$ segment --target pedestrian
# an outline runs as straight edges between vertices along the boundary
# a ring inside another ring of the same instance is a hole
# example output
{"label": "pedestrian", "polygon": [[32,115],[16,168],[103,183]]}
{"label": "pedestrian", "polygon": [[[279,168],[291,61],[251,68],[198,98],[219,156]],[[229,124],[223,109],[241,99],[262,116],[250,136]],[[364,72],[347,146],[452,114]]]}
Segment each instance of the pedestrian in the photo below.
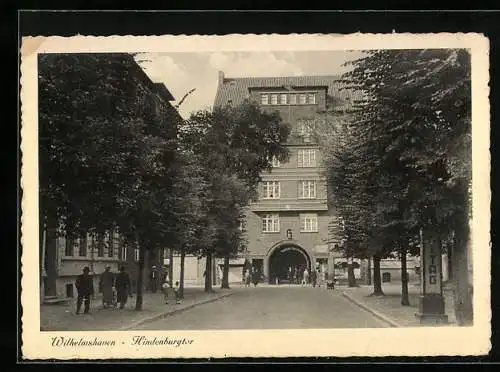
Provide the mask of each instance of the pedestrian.
{"label": "pedestrian", "polygon": [[315,288],[317,283],[317,272],[314,268],[312,271],[311,269],[311,280],[313,288]]}
{"label": "pedestrian", "polygon": [[307,266],[304,270],[302,278],[302,286],[306,285],[306,287],[309,281],[309,273],[307,269]]}
{"label": "pedestrian", "polygon": [[111,267],[106,265],[105,271],[101,274],[100,279],[99,286],[102,292],[102,296],[103,308],[108,308],[113,302],[113,292],[114,278],[114,274],[110,271]]}
{"label": "pedestrian", "polygon": [[158,272],[156,266],[152,266],[152,269],[150,275],[150,288],[153,294],[157,292],[158,282],[159,273]]}
{"label": "pedestrian", "polygon": [[295,284],[299,284],[300,282],[299,268],[297,267],[295,267],[294,276]]}
{"label": "pedestrian", "polygon": [[130,278],[128,274],[125,270],[124,266],[120,266],[120,272],[117,276],[115,280],[115,286],[117,293],[117,301],[120,305],[120,309],[124,308],[127,302],[129,295],[131,295],[131,287]]}
{"label": "pedestrian", "polygon": [[169,285],[168,278],[169,277],[165,276],[165,279],[162,285],[162,291],[164,295],[164,298],[165,304],[168,304],[168,297]]}
{"label": "pedestrian", "polygon": [[84,301],[84,313],[88,315],[90,308],[90,299],[94,294],[93,279],[91,275],[89,275],[90,270],[87,266],[83,268],[83,273],[78,276],[75,282],[75,285],[78,293],[77,302],[76,314],[79,315],[82,303]]}
{"label": "pedestrian", "polygon": [[250,287],[251,281],[251,276],[250,269],[247,269],[245,273],[245,285],[246,287]]}
{"label": "pedestrian", "polygon": [[174,292],[176,303],[176,304],[180,304],[181,303],[180,294],[180,288],[178,280],[177,282],[176,280],[174,288]]}
{"label": "pedestrian", "polygon": [[320,278],[318,286],[320,286],[326,282],[326,272],[323,267],[323,269],[320,272],[319,278]]}
{"label": "pedestrian", "polygon": [[256,268],[253,268],[252,279],[254,286],[255,287],[256,287],[259,281],[259,273]]}

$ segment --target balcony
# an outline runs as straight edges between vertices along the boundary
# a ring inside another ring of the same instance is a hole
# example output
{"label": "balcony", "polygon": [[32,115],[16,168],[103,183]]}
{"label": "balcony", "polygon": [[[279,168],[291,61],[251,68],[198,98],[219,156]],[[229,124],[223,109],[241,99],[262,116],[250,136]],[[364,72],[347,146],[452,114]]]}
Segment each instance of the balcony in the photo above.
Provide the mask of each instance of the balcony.
{"label": "balcony", "polygon": [[290,198],[286,199],[282,198],[281,199],[257,200],[259,201],[250,204],[250,210],[254,212],[298,211],[328,211],[327,199],[304,199]]}

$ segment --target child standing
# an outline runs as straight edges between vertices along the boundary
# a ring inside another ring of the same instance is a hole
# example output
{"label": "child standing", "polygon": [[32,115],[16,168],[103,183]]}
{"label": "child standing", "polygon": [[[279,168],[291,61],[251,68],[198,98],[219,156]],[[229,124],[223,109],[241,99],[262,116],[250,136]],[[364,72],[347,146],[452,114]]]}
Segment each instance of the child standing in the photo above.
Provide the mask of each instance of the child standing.
{"label": "child standing", "polygon": [[169,283],[166,277],[165,280],[163,284],[162,285],[162,291],[164,295],[164,298],[165,304],[168,304],[168,297]]}
{"label": "child standing", "polygon": [[180,296],[180,291],[179,282],[177,281],[175,282],[174,291],[175,298],[176,300],[176,304],[180,304],[181,303]]}

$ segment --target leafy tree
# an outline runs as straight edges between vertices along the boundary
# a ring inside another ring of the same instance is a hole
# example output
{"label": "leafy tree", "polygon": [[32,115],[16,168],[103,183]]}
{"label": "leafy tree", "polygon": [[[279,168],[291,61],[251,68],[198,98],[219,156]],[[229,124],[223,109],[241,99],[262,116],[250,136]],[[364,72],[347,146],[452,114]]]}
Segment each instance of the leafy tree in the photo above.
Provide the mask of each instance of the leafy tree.
{"label": "leafy tree", "polygon": [[[373,189],[371,203],[375,208],[368,212],[378,221],[374,226],[373,232],[392,244],[402,257],[416,248],[415,244],[409,244],[419,228],[423,228],[426,236],[436,234],[443,239],[454,233],[456,251],[462,260],[467,249],[469,214],[469,191],[471,166],[470,77],[470,57],[466,50],[441,49],[437,50],[389,50],[368,52],[367,56],[352,62],[353,69],[343,77],[347,88],[364,92],[364,99],[357,103],[352,118],[359,138],[353,138],[354,143],[363,142],[371,152],[371,160],[354,172],[358,181],[371,180]],[[457,287],[456,296],[463,295],[457,302],[464,308],[471,308],[470,297]],[[407,306],[407,280],[402,281],[402,303]],[[405,260],[402,260],[402,275],[406,278]],[[367,172],[372,176],[367,178],[361,174]],[[455,277],[467,277],[463,272]],[[359,159],[368,154],[360,152]],[[463,312],[470,315],[470,309]]]}
{"label": "leafy tree", "polygon": [[144,261],[147,250],[158,249],[159,244],[166,239],[169,229],[171,198],[171,165],[174,161],[176,145],[176,128],[180,119],[177,113],[159,94],[129,54],[48,54],[39,56],[40,210],[42,220],[49,231],[57,231],[70,237],[86,232],[98,234],[117,228],[132,243],[138,244],[140,252],[136,309],[142,309],[142,293]]}
{"label": "leafy tree", "polygon": [[282,144],[286,139],[290,130],[288,125],[283,123],[278,113],[265,113],[254,103],[246,102],[238,106],[217,107],[212,111],[201,111],[194,113],[181,129],[183,140],[188,148],[203,159],[203,165],[207,170],[207,180],[210,196],[208,217],[210,228],[215,234],[215,243],[206,246],[202,253],[206,258],[205,291],[212,291],[212,258],[223,257],[225,262],[223,273],[222,288],[229,288],[228,281],[229,259],[241,249],[242,234],[239,228],[242,215],[242,209],[255,195],[261,173],[271,167],[271,160],[273,156],[285,161],[289,153]]}
{"label": "leafy tree", "polygon": [[206,169],[202,165],[203,163],[200,157],[181,147],[179,153],[177,162],[179,174],[177,175],[173,193],[174,200],[173,212],[175,223],[175,230],[172,235],[176,238],[171,244],[176,247],[180,254],[180,296],[183,297],[184,293],[184,278],[185,258],[186,254],[192,254],[199,256],[205,246],[211,246],[215,238],[215,233],[209,230],[210,226],[208,223],[208,210],[211,196],[207,179]]}

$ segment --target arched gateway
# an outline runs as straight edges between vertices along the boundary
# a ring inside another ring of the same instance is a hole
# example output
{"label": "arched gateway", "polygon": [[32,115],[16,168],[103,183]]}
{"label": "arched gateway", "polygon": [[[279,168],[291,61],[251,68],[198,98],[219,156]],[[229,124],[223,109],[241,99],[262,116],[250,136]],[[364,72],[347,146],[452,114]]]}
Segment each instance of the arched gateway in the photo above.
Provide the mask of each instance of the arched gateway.
{"label": "arched gateway", "polygon": [[292,243],[288,243],[286,244],[282,244],[272,250],[269,256],[268,267],[268,279],[270,284],[275,284],[277,277],[280,283],[288,283],[288,272],[290,266],[292,269],[299,268],[301,274],[306,267],[309,271],[311,267],[311,259],[305,249],[302,248],[296,244]]}

